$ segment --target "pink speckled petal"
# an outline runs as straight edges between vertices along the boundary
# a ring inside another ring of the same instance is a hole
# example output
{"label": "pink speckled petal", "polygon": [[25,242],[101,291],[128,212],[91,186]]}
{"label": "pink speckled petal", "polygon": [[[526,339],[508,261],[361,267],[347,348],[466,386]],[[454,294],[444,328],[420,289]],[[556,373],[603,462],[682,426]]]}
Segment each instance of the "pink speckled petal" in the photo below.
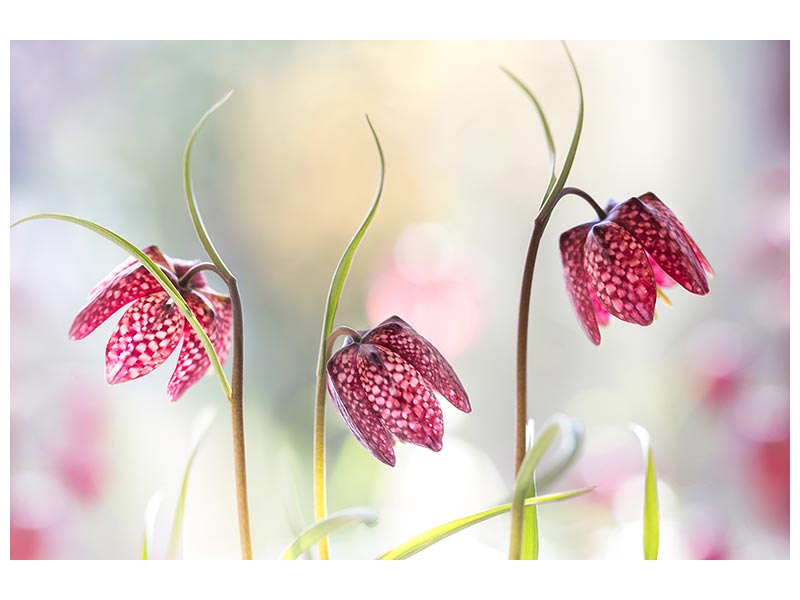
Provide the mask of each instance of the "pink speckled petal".
{"label": "pink speckled petal", "polygon": [[714,272],[713,269],[704,255],[679,219],[675,215],[655,194],[649,192],[639,197],[639,199],[644,205],[661,214],[673,227],[681,232],[685,237],[694,254],[706,273],[713,276]]}
{"label": "pink speckled petal", "polygon": [[166,292],[156,292],[143,297],[135,301],[122,316],[107,345],[106,352],[106,378],[109,384],[122,383],[146,375],[159,366],[170,356],[177,346],[183,334],[184,318]]}
{"label": "pink speckled petal", "polygon": [[687,239],[684,234],[683,227],[664,216],[663,212],[649,207],[635,197],[618,205],[609,215],[608,220],[623,227],[642,245],[644,249],[663,270],[666,274],[689,291],[701,295],[708,293],[709,289],[703,269]]}
{"label": "pink speckled petal", "polygon": [[434,346],[419,334],[401,318],[394,315],[367,333],[362,343],[378,345],[395,353],[414,368],[434,391],[438,392],[459,410],[469,413],[471,408],[467,394],[455,371]]}
{"label": "pink speckled petal", "polygon": [[400,440],[427,447],[434,451],[442,450],[443,422],[441,409],[432,391],[413,366],[398,355],[384,347],[364,343],[360,345],[357,360],[359,376],[368,401],[388,430]]}
{"label": "pink speckled petal", "polygon": [[[184,318],[184,339],[175,369],[168,383],[167,390],[167,396],[171,402],[176,402],[188,388],[202,378],[209,371],[210,359],[199,338],[190,324]],[[199,295],[194,293],[186,293],[182,295],[207,335],[211,331],[214,319],[214,309],[210,302]]]}
{"label": "pink speckled petal", "polygon": [[[224,364],[229,355],[231,347],[232,323],[232,304],[229,297],[214,292],[211,288],[206,287],[200,290],[195,290],[196,293],[201,295],[210,302],[214,310],[214,318],[209,336],[213,346],[219,358],[221,364]],[[209,365],[209,373],[213,372],[213,367]]]}
{"label": "pink speckled petal", "polygon": [[613,222],[604,221],[593,226],[588,233],[585,250],[584,266],[589,284],[593,289],[602,305],[613,315],[621,320],[641,325],[649,325],[654,317],[656,294],[655,279],[645,252],[640,243],[623,227]]}
{"label": "pink speckled petal", "polygon": [[649,254],[648,259],[652,270],[653,270],[654,275],[657,286],[661,288],[668,288],[673,287],[676,283],[671,277],[670,278],[653,259]]}
{"label": "pink speckled petal", "polygon": [[333,354],[327,365],[327,384],[333,403],[356,439],[380,461],[390,466],[395,466],[394,442],[386,427],[380,419],[375,405],[369,402],[359,374],[358,362],[359,344],[350,344]]}
{"label": "pink speckled petal", "polygon": [[584,251],[587,234],[594,223],[588,223],[573,228],[563,233],[560,237],[560,246],[565,284],[567,289],[568,296],[582,329],[589,339],[596,345],[600,345],[601,337],[598,326],[597,312],[593,304],[594,295],[589,287],[584,266]]}
{"label": "pink speckled petal", "polygon": [[[110,316],[125,305],[146,295],[163,290],[161,286],[149,272],[134,259],[130,259],[118,267],[93,289],[88,302],[75,318],[70,329],[69,335],[70,339],[79,340],[84,338],[91,333]],[[143,250],[153,261],[169,269],[170,265],[167,258],[160,252],[156,246],[149,246]]]}
{"label": "pink speckled petal", "polygon": [[598,325],[603,326],[607,326],[610,321],[610,314],[600,302],[591,287],[589,287],[589,291]]}

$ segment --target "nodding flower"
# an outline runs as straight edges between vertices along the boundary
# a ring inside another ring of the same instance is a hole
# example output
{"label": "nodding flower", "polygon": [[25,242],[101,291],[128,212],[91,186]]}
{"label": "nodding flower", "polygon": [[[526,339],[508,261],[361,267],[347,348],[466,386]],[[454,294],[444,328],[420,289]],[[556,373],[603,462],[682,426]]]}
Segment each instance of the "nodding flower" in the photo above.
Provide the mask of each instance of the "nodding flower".
{"label": "nodding flower", "polygon": [[[161,365],[183,341],[177,364],[167,386],[167,397],[173,402],[210,370],[210,359],[198,336],[173,301],[153,276],[138,261],[131,259],[119,266],[92,290],[87,304],[75,318],[69,333],[70,339],[82,340],[122,307],[131,304],[118,323],[109,340],[106,350],[106,380],[111,384],[123,383],[146,375]],[[227,358],[230,349],[232,322],[231,299],[208,286],[202,273],[189,274],[188,281],[185,276],[199,261],[192,262],[169,258],[152,244],[143,250],[174,282],[210,340],[221,362]]]}
{"label": "nodding flower", "polygon": [[609,203],[605,218],[571,228],[560,236],[560,247],[568,296],[582,328],[591,341],[598,346],[601,340],[598,324],[606,325],[610,314],[621,320],[645,326],[654,320],[656,298],[661,294],[659,287],[668,287],[675,281],[693,294],[704,295],[709,291],[706,273],[713,274],[710,265],[683,225],[666,205],[650,192],[620,203]]}
{"label": "nodding flower", "polygon": [[357,440],[379,460],[391,466],[395,466],[394,438],[422,446],[438,452],[442,448],[443,430],[443,417],[436,394],[441,395],[461,411],[469,413],[471,408],[466,392],[454,371],[438,350],[399,317],[393,316],[369,331],[352,332],[351,341],[331,356],[327,364],[327,385],[335,406]]}

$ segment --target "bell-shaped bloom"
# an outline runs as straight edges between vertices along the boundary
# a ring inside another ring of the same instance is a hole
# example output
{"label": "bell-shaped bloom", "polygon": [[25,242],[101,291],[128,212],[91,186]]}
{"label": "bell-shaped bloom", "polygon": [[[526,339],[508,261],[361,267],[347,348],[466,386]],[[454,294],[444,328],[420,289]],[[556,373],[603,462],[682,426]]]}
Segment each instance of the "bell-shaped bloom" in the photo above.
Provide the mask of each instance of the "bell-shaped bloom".
{"label": "bell-shaped bloom", "polygon": [[[161,365],[183,341],[176,366],[167,386],[167,394],[170,401],[175,401],[191,386],[210,370],[210,359],[195,331],[160,284],[138,261],[132,259],[119,266],[91,291],[88,303],[75,318],[69,333],[71,340],[83,339],[123,306],[130,304],[110,337],[106,350],[106,380],[111,384],[123,383],[146,375]],[[183,276],[197,263],[170,258],[153,245],[142,251],[161,267],[179,288],[184,299],[209,337],[220,360],[224,361],[229,353],[231,337],[232,311],[230,298],[217,292],[208,286],[202,273],[194,274],[188,282],[182,282]]]}
{"label": "bell-shaped bloom", "polygon": [[356,439],[381,461],[391,466],[395,464],[394,443],[395,439],[427,447],[434,451],[442,450],[443,418],[436,394],[441,395],[461,411],[470,413],[471,407],[466,392],[453,369],[437,350],[404,321],[395,315],[360,335],[360,339],[350,341],[332,356],[327,365],[327,385],[334,404]]}
{"label": "bell-shaped bloom", "polygon": [[708,262],[676,216],[652,192],[617,204],[610,204],[604,219],[575,227],[561,234],[560,247],[568,295],[583,330],[594,344],[599,344],[601,339],[598,324],[607,324],[609,314],[624,321],[645,326],[653,322],[658,288],[671,286],[675,281],[693,294],[704,295],[709,291],[706,275],[714,273]]}

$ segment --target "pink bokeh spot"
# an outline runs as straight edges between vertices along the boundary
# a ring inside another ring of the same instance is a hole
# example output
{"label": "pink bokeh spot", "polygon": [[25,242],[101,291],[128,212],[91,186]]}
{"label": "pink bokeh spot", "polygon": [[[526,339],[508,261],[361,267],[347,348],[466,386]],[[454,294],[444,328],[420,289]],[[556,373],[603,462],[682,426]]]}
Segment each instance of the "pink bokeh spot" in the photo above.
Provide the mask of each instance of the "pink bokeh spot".
{"label": "pink bokeh spot", "polygon": [[400,236],[393,254],[385,268],[381,270],[370,286],[367,298],[367,314],[370,322],[378,322],[387,314],[401,314],[420,330],[447,356],[459,356],[474,343],[484,324],[480,264],[463,249],[454,244],[442,228],[428,223],[410,226]]}

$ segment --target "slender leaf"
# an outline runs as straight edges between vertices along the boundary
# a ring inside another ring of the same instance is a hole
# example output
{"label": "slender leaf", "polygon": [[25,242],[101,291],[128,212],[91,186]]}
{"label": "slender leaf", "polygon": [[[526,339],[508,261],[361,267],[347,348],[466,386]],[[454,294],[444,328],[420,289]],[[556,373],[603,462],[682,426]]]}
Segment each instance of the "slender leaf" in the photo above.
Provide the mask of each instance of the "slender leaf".
{"label": "slender leaf", "polygon": [[325,345],[328,337],[331,333],[341,294],[347,278],[352,261],[360,243],[377,211],[382,193],[385,176],[385,169],[384,156],[379,139],[368,117],[367,121],[375,143],[379,158],[379,179],[372,203],[366,216],[345,250],[338,264],[331,282],[326,304],[320,353],[324,355]]}
{"label": "slender leaf", "polygon": [[183,162],[183,173],[185,194],[190,215],[197,235],[211,261],[218,269],[223,278],[228,279],[234,277],[218,253],[211,240],[199,210],[193,188],[190,170],[190,162],[193,145],[195,139],[206,122],[233,94],[233,90],[231,90],[204,114],[195,126],[190,135],[185,148]]}
{"label": "slender leaf", "polygon": [[[385,176],[384,155],[376,132],[367,115],[367,121],[375,143],[379,159],[379,179],[371,206],[366,216],[342,255],[332,278],[325,307],[316,374],[317,386],[317,396],[315,401],[314,472],[314,481],[315,515],[318,520],[325,518],[325,462],[324,458],[325,448],[325,386],[324,382],[326,361],[326,347],[331,332],[341,296],[354,255],[377,210],[382,193]],[[327,540],[323,537],[320,541],[320,556],[325,560],[328,556]]]}
{"label": "slender leaf", "polygon": [[148,560],[152,555],[151,545],[154,539],[155,525],[156,520],[163,502],[163,496],[160,491],[156,491],[149,500],[145,510],[145,524],[143,536],[143,541],[141,555],[141,560]]}
{"label": "slender leaf", "polygon": [[313,524],[302,532],[287,548],[281,556],[281,560],[295,560],[310,548],[324,538],[340,530],[350,528],[363,523],[371,527],[377,523],[377,516],[372,509],[365,507],[354,507],[333,513],[324,519]]}
{"label": "slender leaf", "polygon": [[643,521],[643,537],[644,559],[649,560],[656,560],[658,556],[660,522],[657,483],[657,476],[653,456],[651,440],[648,431],[635,423],[631,427],[641,443],[646,468],[644,498]]}
{"label": "slender leaf", "polygon": [[88,220],[68,215],[55,213],[41,213],[26,217],[12,224],[12,228],[24,222],[40,219],[54,219],[73,223],[95,232],[116,244],[141,263],[154,277],[171,298],[192,327],[200,339],[210,358],[211,364],[215,371],[226,398],[231,399],[231,388],[219,359],[208,336],[178,290],[158,265],[138,248],[123,237],[104,227]]}
{"label": "slender leaf", "polygon": [[[434,527],[410,539],[380,556],[379,560],[400,560],[408,558],[438,542],[456,533],[481,522],[506,513],[511,509],[512,504],[508,503]],[[524,503],[526,507],[564,500],[590,492],[595,488],[591,487],[582,489],[560,492],[526,499]]]}
{"label": "slender leaf", "polygon": [[192,465],[198,451],[216,417],[216,409],[208,407],[198,414],[193,423],[192,446],[184,471],[181,487],[174,518],[167,553],[167,558],[172,559],[178,558],[182,539],[183,525],[189,477]]}
{"label": "slender leaf", "polygon": [[570,62],[577,83],[579,94],[579,104],[578,117],[569,150],[566,157],[564,165],[556,183],[542,207],[542,213],[546,210],[547,206],[553,203],[563,189],[572,167],[582,131],[582,127],[584,118],[584,100],[581,80],[572,56],[565,42],[561,42]]}
{"label": "slender leaf", "polygon": [[544,131],[548,148],[548,154],[550,165],[550,179],[542,200],[543,204],[552,190],[556,182],[555,171],[556,157],[555,148],[552,135],[541,105],[536,97],[526,85],[510,71],[501,66],[500,69],[514,81],[523,91],[527,95],[534,105],[541,121]]}
{"label": "slender leaf", "polygon": [[536,483],[539,489],[545,489],[554,482],[564,473],[567,471],[577,458],[582,450],[585,437],[585,427],[580,421],[572,420],[571,427],[569,431],[570,435],[561,435],[559,445],[553,452],[553,463],[547,470],[540,474],[537,474]]}
{"label": "slender leaf", "polygon": [[524,501],[530,490],[535,469],[545,452],[564,425],[560,420],[551,420],[543,429],[524,458],[517,474],[512,497],[511,520],[511,530],[509,548],[509,560],[520,560],[523,541],[523,519]]}

